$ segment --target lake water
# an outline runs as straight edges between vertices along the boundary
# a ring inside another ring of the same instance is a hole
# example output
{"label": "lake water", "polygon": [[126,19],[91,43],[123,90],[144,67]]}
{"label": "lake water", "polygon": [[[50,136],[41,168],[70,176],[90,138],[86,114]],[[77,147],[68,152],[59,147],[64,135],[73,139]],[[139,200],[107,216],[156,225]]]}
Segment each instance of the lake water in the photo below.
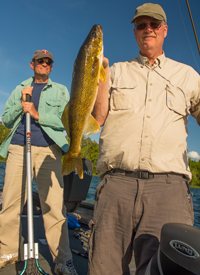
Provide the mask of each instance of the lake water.
{"label": "lake water", "polygon": [[[193,195],[193,203],[194,209],[195,221],[194,226],[200,228],[200,189],[190,188],[191,192]],[[86,201],[90,202],[94,202],[94,200],[95,192],[96,188],[100,182],[100,180],[98,177],[94,176],[93,175],[92,179],[88,192],[86,199]],[[0,189],[3,188],[5,172],[5,163],[1,162],[0,163]],[[33,188],[36,189],[36,185],[34,181],[33,184]]]}
{"label": "lake water", "polygon": [[[90,185],[86,199],[86,201],[95,203],[94,199],[95,193],[96,188],[100,182],[100,180],[97,176],[93,176]],[[0,189],[2,189],[4,184],[5,169],[6,163],[2,162],[0,162]],[[33,189],[36,190],[37,190],[37,187],[35,182],[33,179]]]}

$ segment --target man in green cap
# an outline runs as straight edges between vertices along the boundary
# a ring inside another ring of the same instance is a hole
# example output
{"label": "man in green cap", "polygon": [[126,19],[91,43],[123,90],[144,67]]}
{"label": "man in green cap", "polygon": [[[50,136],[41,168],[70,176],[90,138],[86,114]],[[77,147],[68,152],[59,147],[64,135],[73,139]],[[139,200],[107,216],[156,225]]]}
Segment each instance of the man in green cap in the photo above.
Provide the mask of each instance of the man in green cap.
{"label": "man in green cap", "polygon": [[192,200],[187,182],[191,180],[187,154],[187,122],[189,113],[200,123],[200,75],[190,67],[165,57],[163,50],[163,44],[168,30],[166,14],[160,5],[147,3],[136,9],[134,17],[131,22],[134,26],[134,35],[140,50],[138,57],[126,62],[115,63],[110,69],[108,59],[104,57],[103,62],[107,76],[106,83],[100,81],[98,94],[93,111],[93,115],[99,123],[103,127],[99,144],[100,152],[97,165],[97,170],[102,181],[97,188],[95,197],[96,201],[93,219],[90,224],[92,229],[90,241],[89,262],[89,275],[97,275],[108,274],[113,275],[130,274],[129,265],[133,247],[136,266],[136,275],[144,275],[147,265],[159,246],[161,228],[166,223],[175,222],[193,225],[194,219]]}

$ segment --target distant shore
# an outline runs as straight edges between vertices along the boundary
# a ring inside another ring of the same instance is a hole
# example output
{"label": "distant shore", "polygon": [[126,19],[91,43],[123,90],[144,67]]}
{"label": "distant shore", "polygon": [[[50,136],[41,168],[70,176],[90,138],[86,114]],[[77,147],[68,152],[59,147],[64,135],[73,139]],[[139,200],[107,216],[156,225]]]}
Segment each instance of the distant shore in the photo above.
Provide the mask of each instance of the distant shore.
{"label": "distant shore", "polygon": [[[1,159],[0,157],[0,162],[5,163],[6,163],[6,159]],[[98,177],[98,174],[92,174],[92,176],[94,176]]]}
{"label": "distant shore", "polygon": [[6,160],[7,159],[2,159],[0,156],[0,162],[4,162],[5,164]]}
{"label": "distant shore", "polygon": [[188,186],[191,188],[200,189],[200,186]]}
{"label": "distant shore", "polygon": [[[200,189],[200,186],[188,186],[191,188]],[[0,158],[0,162],[4,162],[5,164],[6,160],[3,159],[2,161]],[[91,175],[94,176],[98,177],[98,175],[94,174]]]}

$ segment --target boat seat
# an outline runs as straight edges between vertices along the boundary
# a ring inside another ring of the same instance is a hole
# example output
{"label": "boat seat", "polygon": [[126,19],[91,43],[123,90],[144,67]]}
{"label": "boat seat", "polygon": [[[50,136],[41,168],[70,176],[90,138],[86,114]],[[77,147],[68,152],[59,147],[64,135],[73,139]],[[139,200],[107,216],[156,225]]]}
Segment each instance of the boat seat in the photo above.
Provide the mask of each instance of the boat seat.
{"label": "boat seat", "polygon": [[80,179],[77,173],[75,172],[70,173],[69,175],[63,176],[64,184],[64,203],[67,209],[67,212],[74,212],[79,206],[81,202],[82,201],[86,199],[88,191],[92,178],[93,165],[91,161],[87,159],[83,158],[82,157],[83,169],[83,179]]}
{"label": "boat seat", "polygon": [[[80,179],[77,173],[75,172],[70,173],[69,175],[63,176],[64,186],[64,203],[67,209],[67,213],[74,212],[79,206],[82,201],[86,199],[88,191],[92,178],[93,165],[91,161],[87,159],[83,158],[82,157],[83,169],[83,179]],[[38,193],[39,192],[33,191],[33,196],[34,214],[41,214],[41,208],[40,211],[37,209],[42,207],[40,205],[40,201]],[[26,206],[25,204],[22,215],[25,215],[27,210],[26,211]]]}

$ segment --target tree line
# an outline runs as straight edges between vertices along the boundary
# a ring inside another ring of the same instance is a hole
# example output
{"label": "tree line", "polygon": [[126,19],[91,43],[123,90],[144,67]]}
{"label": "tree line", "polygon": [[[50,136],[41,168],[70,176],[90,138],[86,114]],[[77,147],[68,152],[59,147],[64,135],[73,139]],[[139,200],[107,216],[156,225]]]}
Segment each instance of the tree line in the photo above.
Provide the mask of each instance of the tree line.
{"label": "tree line", "polygon": [[[99,153],[99,146],[97,142],[96,141],[92,141],[90,137],[86,137],[84,136],[82,137],[81,146],[81,152],[82,158],[86,158],[93,162],[93,175],[97,175],[96,168],[97,160]],[[189,183],[191,187],[200,187],[200,160],[196,161],[189,159],[189,166],[192,173],[192,181]],[[5,127],[2,123],[0,120],[0,146],[2,143],[9,134],[10,130]],[[6,159],[5,159],[0,156],[0,161],[6,161]],[[66,137],[68,141],[69,143],[69,141],[68,137]]]}
{"label": "tree line", "polygon": [[[97,160],[99,153],[99,147],[97,142],[96,141],[92,141],[90,137],[87,137],[87,139],[84,135],[82,138],[81,145],[81,152],[82,158],[86,158],[93,162],[93,175],[97,175],[96,170],[96,166]],[[0,121],[0,146],[9,134],[10,132],[10,130],[3,125],[2,121]],[[6,158],[2,158],[0,155],[0,161],[6,162]],[[66,135],[66,138],[68,141],[69,144],[69,139]],[[63,157],[64,159],[64,156]]]}
{"label": "tree line", "polygon": [[193,160],[189,159],[189,166],[192,173],[192,179],[189,184],[191,188],[192,187],[200,187],[200,159],[198,162]]}
{"label": "tree line", "polygon": [[[93,175],[97,175],[96,168],[97,160],[99,153],[99,146],[97,142],[96,141],[92,141],[90,137],[85,137],[83,134],[81,142],[81,154],[82,158],[84,158],[88,159],[92,162],[93,166]],[[66,138],[68,142],[68,144],[70,144],[70,140],[67,135]],[[62,163],[63,161],[65,156],[62,157]]]}
{"label": "tree line", "polygon": [[[10,132],[10,130],[3,125],[2,121],[0,121],[0,146],[9,134]],[[6,161],[6,159],[0,156],[0,161]]]}

